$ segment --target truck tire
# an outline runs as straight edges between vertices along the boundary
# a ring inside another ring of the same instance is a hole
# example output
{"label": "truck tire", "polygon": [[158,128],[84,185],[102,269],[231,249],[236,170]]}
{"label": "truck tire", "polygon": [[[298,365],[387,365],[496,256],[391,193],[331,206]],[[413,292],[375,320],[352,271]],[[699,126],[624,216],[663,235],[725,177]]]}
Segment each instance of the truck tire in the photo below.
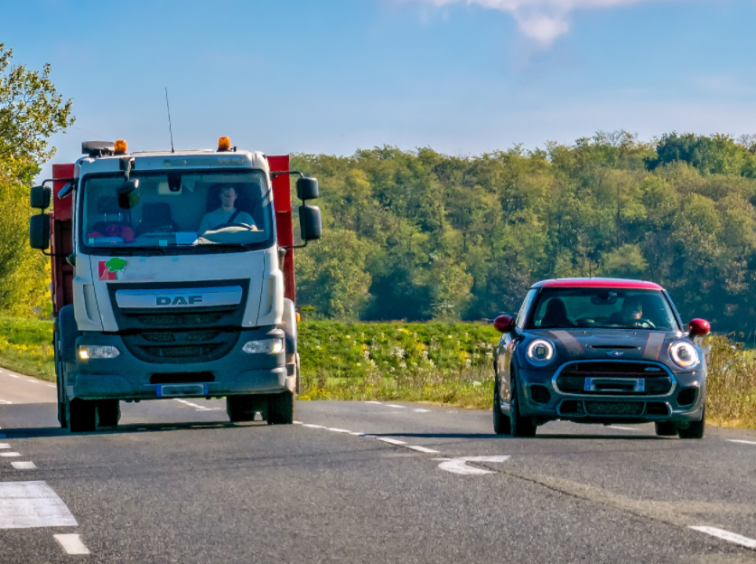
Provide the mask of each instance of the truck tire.
{"label": "truck tire", "polygon": [[66,402],[66,417],[69,429],[71,433],[87,432],[91,432],[95,431],[96,425],[96,402],[79,399],[74,399]]}
{"label": "truck tire", "polygon": [[268,399],[268,414],[267,421],[269,425],[288,425],[293,423],[295,410],[294,401],[294,393],[287,391],[282,393],[270,395]]}
{"label": "truck tire", "polygon": [[105,427],[117,427],[121,415],[120,408],[120,400],[100,400],[96,402],[96,428]]}
{"label": "truck tire", "polygon": [[226,407],[227,413],[231,422],[246,422],[253,421],[257,412],[261,413],[263,419],[265,419],[268,409],[267,396],[253,395],[237,395],[235,396],[227,396],[226,401]]}
{"label": "truck tire", "polygon": [[54,348],[55,366],[58,401],[58,418],[61,428],[68,428],[66,412],[64,378],[64,369],[65,365],[62,361],[59,348],[60,346],[58,333],[57,330],[54,334]]}

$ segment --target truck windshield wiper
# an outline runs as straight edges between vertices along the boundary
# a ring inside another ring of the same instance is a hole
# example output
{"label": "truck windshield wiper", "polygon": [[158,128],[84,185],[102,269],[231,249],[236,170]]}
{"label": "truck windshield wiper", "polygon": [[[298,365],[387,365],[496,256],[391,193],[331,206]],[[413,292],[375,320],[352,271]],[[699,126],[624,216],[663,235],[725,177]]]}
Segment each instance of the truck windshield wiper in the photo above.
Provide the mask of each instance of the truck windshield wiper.
{"label": "truck windshield wiper", "polygon": [[133,255],[132,251],[150,251],[157,252],[164,255],[166,247],[154,246],[120,246],[118,247],[94,247],[95,249],[102,250],[107,250],[116,255]]}
{"label": "truck windshield wiper", "polygon": [[197,244],[196,247],[209,248],[217,248],[238,249],[242,249],[249,250],[249,244],[241,243],[205,243],[201,244]]}

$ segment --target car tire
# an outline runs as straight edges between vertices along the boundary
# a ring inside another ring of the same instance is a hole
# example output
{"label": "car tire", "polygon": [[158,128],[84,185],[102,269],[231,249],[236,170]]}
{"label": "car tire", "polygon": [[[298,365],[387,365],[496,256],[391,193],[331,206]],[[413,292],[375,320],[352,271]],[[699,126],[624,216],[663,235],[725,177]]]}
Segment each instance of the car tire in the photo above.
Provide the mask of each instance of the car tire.
{"label": "car tire", "polygon": [[231,422],[248,422],[253,421],[257,412],[261,413],[263,419],[266,419],[267,405],[267,396],[255,395],[238,395],[234,396],[227,396],[226,401],[226,410]]}
{"label": "car tire", "polygon": [[510,418],[501,412],[501,404],[499,390],[499,383],[497,378],[494,384],[493,405],[493,422],[494,432],[498,435],[510,435],[511,429]]}
{"label": "car tire", "polygon": [[96,402],[79,399],[74,399],[65,401],[66,409],[66,417],[69,429],[71,433],[87,432],[91,432],[95,431],[96,425]]}
{"label": "car tire", "polygon": [[510,406],[510,433],[512,437],[525,438],[533,438],[536,434],[536,425],[530,417],[521,416],[519,408],[521,397],[519,391],[519,386],[513,370],[511,376],[511,380],[512,394]]}
{"label": "car tire", "polygon": [[268,399],[268,412],[267,421],[269,425],[289,425],[293,423],[295,410],[294,399],[294,393],[287,391],[282,393],[270,395]]}
{"label": "car tire", "polygon": [[117,427],[121,413],[119,400],[100,400],[96,402],[96,428],[104,427],[108,427],[112,428]]}
{"label": "car tire", "polygon": [[682,428],[678,429],[678,434],[681,439],[702,439],[705,432],[705,408],[703,409],[701,420],[693,422],[685,429]]}
{"label": "car tire", "polygon": [[657,436],[677,436],[678,432],[676,425],[674,423],[667,421],[661,422],[655,422],[655,432]]}

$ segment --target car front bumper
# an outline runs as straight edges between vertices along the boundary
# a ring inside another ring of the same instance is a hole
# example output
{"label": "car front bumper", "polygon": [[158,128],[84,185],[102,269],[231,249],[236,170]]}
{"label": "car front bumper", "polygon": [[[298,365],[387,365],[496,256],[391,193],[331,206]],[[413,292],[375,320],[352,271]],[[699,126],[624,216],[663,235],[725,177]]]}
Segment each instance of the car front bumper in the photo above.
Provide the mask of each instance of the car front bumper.
{"label": "car front bumper", "polygon": [[[543,421],[560,419],[588,423],[609,423],[618,422],[635,423],[668,421],[680,424],[686,424],[701,419],[705,402],[705,386],[706,374],[705,370],[682,373],[673,373],[675,384],[669,393],[662,395],[587,393],[583,394],[563,393],[554,384],[554,371],[534,370],[520,370],[517,374],[521,389],[519,410],[522,415],[534,417]],[[694,402],[681,404],[678,400],[681,390],[696,388]],[[544,389],[548,390],[548,402]],[[506,403],[502,408],[506,411]]]}

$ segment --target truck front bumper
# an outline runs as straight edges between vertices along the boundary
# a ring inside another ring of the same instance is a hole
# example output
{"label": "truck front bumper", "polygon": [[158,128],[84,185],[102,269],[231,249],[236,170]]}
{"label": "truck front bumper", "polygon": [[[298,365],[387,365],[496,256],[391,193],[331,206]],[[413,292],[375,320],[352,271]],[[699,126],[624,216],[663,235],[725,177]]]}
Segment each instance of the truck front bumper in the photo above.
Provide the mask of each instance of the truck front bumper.
{"label": "truck front bumper", "polygon": [[138,400],[168,397],[214,397],[234,395],[272,393],[294,391],[296,384],[296,375],[288,375],[285,363],[285,352],[275,353],[245,353],[242,346],[249,341],[279,338],[284,339],[283,331],[275,327],[264,327],[240,331],[239,339],[231,351],[224,356],[214,360],[175,363],[168,359],[163,362],[147,362],[136,357],[128,350],[120,334],[86,333],[76,339],[76,349],[83,345],[114,346],[119,350],[119,355],[112,359],[78,359],[75,365],[68,364],[65,376],[65,390],[68,398]]}

